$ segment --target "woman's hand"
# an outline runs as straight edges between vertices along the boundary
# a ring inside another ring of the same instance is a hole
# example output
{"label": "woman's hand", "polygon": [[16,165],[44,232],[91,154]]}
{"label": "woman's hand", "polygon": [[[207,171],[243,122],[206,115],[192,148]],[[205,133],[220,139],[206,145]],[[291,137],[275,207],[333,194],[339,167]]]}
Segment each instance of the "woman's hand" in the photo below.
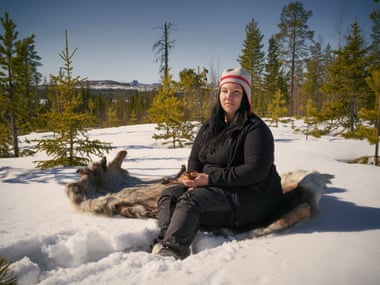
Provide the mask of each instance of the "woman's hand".
{"label": "woman's hand", "polygon": [[208,184],[208,174],[204,173],[200,173],[195,171],[188,171],[184,176],[182,180],[183,184],[191,189],[192,188],[204,186],[207,186]]}

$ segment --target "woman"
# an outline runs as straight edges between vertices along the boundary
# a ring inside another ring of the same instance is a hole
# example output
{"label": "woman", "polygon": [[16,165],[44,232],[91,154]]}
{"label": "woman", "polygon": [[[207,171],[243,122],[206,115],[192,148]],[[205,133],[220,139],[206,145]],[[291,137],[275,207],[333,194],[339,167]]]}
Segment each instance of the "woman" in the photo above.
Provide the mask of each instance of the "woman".
{"label": "woman", "polygon": [[261,220],[273,213],[283,199],[280,178],[274,165],[274,145],[272,133],[265,123],[251,111],[251,99],[250,76],[248,72],[241,68],[225,70],[220,78],[219,91],[219,99],[213,110],[211,117],[202,126],[194,142],[188,162],[189,176],[183,178],[183,185],[174,186],[163,191],[158,202],[158,217],[161,230],[158,240],[158,244],[152,249],[162,256],[172,256],[178,259],[186,258],[190,253],[190,247],[200,227],[220,227],[238,229]]}

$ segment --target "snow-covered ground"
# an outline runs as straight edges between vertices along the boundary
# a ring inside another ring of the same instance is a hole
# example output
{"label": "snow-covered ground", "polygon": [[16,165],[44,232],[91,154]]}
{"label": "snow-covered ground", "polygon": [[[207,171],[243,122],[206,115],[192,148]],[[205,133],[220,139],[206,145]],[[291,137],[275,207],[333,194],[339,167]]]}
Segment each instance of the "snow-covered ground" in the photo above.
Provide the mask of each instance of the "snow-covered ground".
{"label": "snow-covered ground", "polygon": [[[60,168],[49,170],[34,169],[33,161],[44,159],[43,153],[33,157],[0,159],[0,256],[14,262],[13,269],[17,272],[20,284],[253,284],[310,284],[374,284],[380,284],[380,166],[347,164],[346,160],[373,154],[374,148],[365,141],[347,140],[336,137],[309,138],[307,142],[304,135],[294,133],[290,126],[283,125],[272,129],[276,142],[276,163],[280,173],[298,169],[315,170],[336,175],[320,202],[320,214],[316,219],[304,221],[281,233],[256,239],[237,240],[233,237],[226,238],[206,233],[199,234],[194,245],[194,254],[182,261],[151,255],[148,250],[151,241],[158,233],[157,223],[154,219],[137,220],[118,217],[109,218],[79,213],[72,208],[63,190],[65,184],[77,180],[76,168]],[[107,157],[111,160],[119,150],[126,149],[129,155],[122,165],[133,175],[143,178],[154,178],[176,174],[181,164],[186,164],[190,148],[172,149],[162,146],[151,138],[155,130],[152,124],[93,130],[89,133],[91,137],[110,142],[116,147]],[[48,134],[30,134],[25,137],[29,139],[43,136]]]}

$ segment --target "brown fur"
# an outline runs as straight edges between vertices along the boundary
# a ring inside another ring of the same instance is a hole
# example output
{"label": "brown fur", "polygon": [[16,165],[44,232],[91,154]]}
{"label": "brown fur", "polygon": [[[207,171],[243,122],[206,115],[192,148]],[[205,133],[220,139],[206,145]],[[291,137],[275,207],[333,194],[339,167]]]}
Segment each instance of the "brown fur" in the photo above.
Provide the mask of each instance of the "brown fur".
{"label": "brown fur", "polygon": [[107,166],[105,157],[101,162],[92,164],[92,166],[81,168],[76,172],[80,174],[80,181],[69,183],[65,186],[65,191],[69,199],[78,210],[85,212],[90,212],[107,216],[120,215],[130,218],[140,218],[144,217],[157,218],[157,201],[162,190],[173,184],[178,184],[185,170],[185,166],[182,165],[177,175],[172,178],[164,177],[158,180],[146,181],[130,176],[127,170],[120,167],[127,154],[127,151],[120,151],[112,161]]}
{"label": "brown fur", "polygon": [[[80,179],[76,182],[70,183],[65,186],[65,191],[70,201],[79,211],[88,212],[109,216],[120,215],[130,218],[157,218],[157,201],[163,189],[171,185],[180,183],[182,176],[186,175],[185,166],[181,166],[177,175],[172,178],[165,177],[159,180],[145,181],[129,175],[128,171],[120,167],[127,154],[124,150],[119,152],[113,160],[107,165],[106,158],[87,167],[82,168],[77,171],[80,175]],[[281,175],[281,182],[283,191],[288,198],[285,203],[264,226],[254,229],[251,233],[252,237],[256,237],[269,234],[289,227],[307,218],[312,218],[319,213],[318,203],[323,193],[333,176],[328,174],[321,174],[316,171],[297,170],[293,172],[286,173]]]}
{"label": "brown fur", "polygon": [[267,226],[255,229],[251,233],[252,237],[259,237],[265,235],[288,228],[303,220],[311,217],[311,206],[307,203],[300,203],[294,208]]}

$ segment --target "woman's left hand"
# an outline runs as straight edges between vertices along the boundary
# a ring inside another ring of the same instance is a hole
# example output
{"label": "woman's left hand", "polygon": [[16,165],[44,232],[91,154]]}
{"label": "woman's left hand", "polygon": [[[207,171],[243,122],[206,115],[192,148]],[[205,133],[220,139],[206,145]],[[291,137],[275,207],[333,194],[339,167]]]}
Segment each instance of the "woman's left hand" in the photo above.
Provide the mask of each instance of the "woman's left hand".
{"label": "woman's left hand", "polygon": [[184,176],[183,180],[182,181],[184,185],[190,188],[200,187],[203,186],[207,186],[208,184],[208,174],[204,173],[200,173],[195,171],[191,171],[188,176]]}

